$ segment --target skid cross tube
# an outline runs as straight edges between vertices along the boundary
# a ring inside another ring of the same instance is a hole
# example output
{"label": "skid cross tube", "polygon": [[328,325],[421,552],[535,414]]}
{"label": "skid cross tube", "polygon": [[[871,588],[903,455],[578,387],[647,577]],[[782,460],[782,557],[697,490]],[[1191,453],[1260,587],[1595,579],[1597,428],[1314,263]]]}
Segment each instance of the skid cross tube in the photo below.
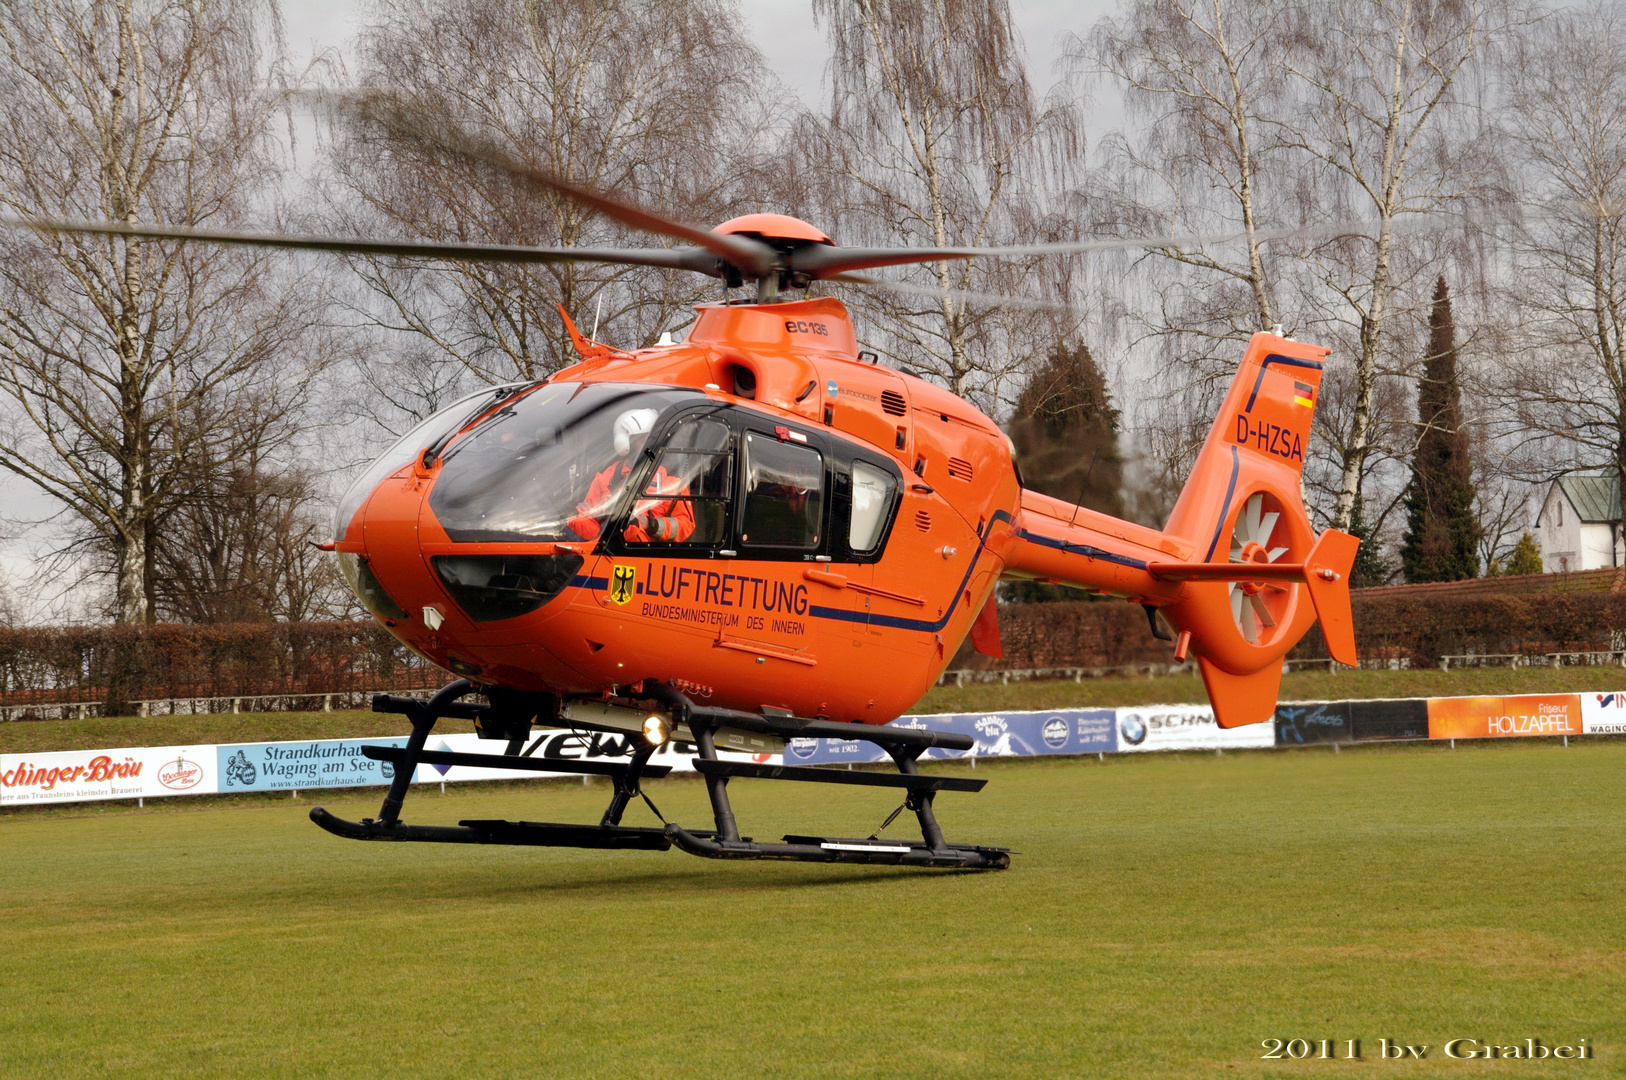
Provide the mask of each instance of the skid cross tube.
{"label": "skid cross tube", "polygon": [[[933,804],[935,789],[910,788],[904,805],[915,811],[925,843],[935,853],[949,849],[934,813]],[[918,775],[916,759],[921,750],[910,750],[897,747],[884,747],[893,758],[902,774],[909,776]]]}
{"label": "skid cross tube", "polygon": [[976,779],[923,776],[915,773],[891,774],[866,771],[853,772],[821,768],[715,761],[697,759],[693,762],[696,770],[708,776],[729,776],[866,786],[905,788],[915,791],[979,791],[987,784],[985,779]]}
{"label": "skid cross tube", "polygon": [[[641,745],[628,763],[519,756],[515,742],[523,743],[523,737],[509,740],[504,754],[479,754],[425,750],[426,741],[439,717],[476,718],[486,714],[491,706],[473,705],[457,700],[479,688],[464,678],[449,684],[426,701],[391,695],[375,695],[373,711],[406,714],[413,727],[406,747],[362,746],[363,756],[392,764],[395,770],[378,818],[352,823],[317,806],[310,811],[312,821],[333,834],[349,839],[655,850],[667,850],[672,846],[662,828],[621,828],[620,820],[632,796],[643,796],[639,783],[643,777],[660,778],[671,772],[671,766],[647,764],[655,746]],[[418,764],[488,768],[527,772],[573,773],[611,776],[615,786],[611,802],[598,826],[506,821],[465,821],[456,826],[411,826],[399,820],[402,807]]]}
{"label": "skid cross tube", "polygon": [[380,695],[373,702],[374,711],[405,712],[412,724],[412,732],[381,808],[378,820],[386,825],[393,825],[398,821],[403,804],[428,736],[439,717],[446,714],[451,705],[475,688],[468,679],[457,679],[445,686],[426,702]]}
{"label": "skid cross tube", "polygon": [[[802,718],[765,709],[763,715],[697,707],[671,685],[645,680],[641,696],[659,701],[671,711],[673,724],[687,724],[699,753],[692,764],[705,778],[715,819],[716,831],[711,839],[672,823],[665,833],[683,851],[711,858],[754,859],[761,858],[830,862],[852,862],[999,869],[1009,866],[1008,850],[947,843],[933,812],[933,800],[937,790],[979,790],[986,781],[919,776],[915,761],[930,746],[966,750],[975,744],[969,736],[909,728],[894,728]],[[906,806],[915,812],[923,832],[921,843],[789,837],[779,844],[742,841],[726,790],[733,776],[907,788]],[[900,775],[841,772],[800,767],[721,762],[714,744],[714,731],[724,726],[794,737],[823,737],[868,740],[881,746],[895,761]]]}
{"label": "skid cross tube", "polygon": [[640,784],[642,776],[660,777],[670,771],[670,766],[649,767],[647,763],[656,749],[656,745],[645,743],[634,752],[631,762],[612,774],[614,789],[611,801],[601,817],[600,826],[618,826],[628,804],[634,795],[644,797]]}
{"label": "skid cross tube", "polygon": [[[998,870],[1009,866],[1009,849],[947,842],[934,816],[933,801],[938,791],[978,791],[987,783],[982,779],[920,775],[915,761],[929,748],[971,749],[971,737],[950,733],[802,718],[767,707],[760,713],[697,707],[670,684],[647,680],[640,686],[622,688],[621,696],[656,701],[671,714],[672,728],[688,727],[697,755],[692,762],[708,789],[716,830],[692,830],[666,821],[641,788],[642,779],[666,777],[672,767],[649,763],[658,746],[630,739],[635,748],[629,761],[615,763],[574,759],[537,758],[521,753],[512,728],[504,754],[476,754],[426,750],[426,739],[440,716],[480,718],[492,707],[457,700],[481,688],[459,678],[425,701],[381,694],[374,698],[374,711],[403,713],[411,720],[412,732],[405,747],[364,746],[363,755],[396,767],[378,818],[352,823],[316,806],[309,814],[315,823],[337,836],[357,840],[570,847],[610,850],[679,850],[708,858],[790,860]],[[408,825],[400,820],[401,807],[419,764],[611,776],[615,788],[598,825],[467,819],[456,826]],[[905,789],[905,808],[913,810],[921,826],[922,840],[851,839],[788,835],[779,843],[759,843],[740,834],[726,788],[733,777]],[[897,774],[720,760],[715,735],[725,727],[784,737],[859,739],[881,746],[897,765]],[[621,826],[621,817],[635,796],[643,798],[665,828]]]}

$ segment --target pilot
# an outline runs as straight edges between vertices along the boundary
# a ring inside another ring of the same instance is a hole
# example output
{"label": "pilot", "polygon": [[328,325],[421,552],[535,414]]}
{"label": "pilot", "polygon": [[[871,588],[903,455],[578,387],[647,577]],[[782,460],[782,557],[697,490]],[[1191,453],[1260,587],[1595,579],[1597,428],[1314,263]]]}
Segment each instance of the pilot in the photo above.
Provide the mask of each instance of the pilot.
{"label": "pilot", "polygon": [[[616,496],[629,476],[658,416],[657,409],[629,409],[616,419],[613,430],[616,459],[594,476],[584,501],[578,504],[577,515],[570,520],[569,527],[584,539],[597,540]],[[653,541],[683,542],[694,532],[695,524],[688,485],[657,466],[646,490],[648,497],[638,500],[632,517],[622,536],[629,542],[646,543]]]}

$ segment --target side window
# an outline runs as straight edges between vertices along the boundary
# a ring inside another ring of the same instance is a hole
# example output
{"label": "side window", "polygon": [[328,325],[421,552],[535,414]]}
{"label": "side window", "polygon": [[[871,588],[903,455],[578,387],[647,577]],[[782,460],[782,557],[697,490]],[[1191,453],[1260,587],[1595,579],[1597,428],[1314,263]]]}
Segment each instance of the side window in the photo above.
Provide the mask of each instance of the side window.
{"label": "side window", "polygon": [[897,489],[897,481],[891,474],[875,466],[856,460],[852,467],[852,502],[847,542],[849,549],[856,555],[868,555],[874,552],[884,532]]}
{"label": "side window", "polygon": [[822,519],[824,471],[822,455],[816,450],[748,431],[744,439],[744,502],[740,540],[746,545],[800,549],[816,549],[821,541],[820,528]]}
{"label": "side window", "polygon": [[661,545],[721,545],[727,536],[727,504],[731,488],[732,440],[729,425],[714,419],[698,418],[682,422],[672,433],[635,506],[623,538],[630,543]]}

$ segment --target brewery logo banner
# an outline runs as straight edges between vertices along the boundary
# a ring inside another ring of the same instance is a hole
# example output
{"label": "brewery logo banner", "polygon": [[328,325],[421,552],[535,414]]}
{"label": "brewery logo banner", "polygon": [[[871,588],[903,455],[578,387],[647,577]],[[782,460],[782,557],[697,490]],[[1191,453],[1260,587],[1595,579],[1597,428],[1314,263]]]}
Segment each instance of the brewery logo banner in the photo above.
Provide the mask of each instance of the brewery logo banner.
{"label": "brewery logo banner", "polygon": [[22,805],[101,800],[147,798],[217,792],[214,746],[178,747],[159,747],[0,755],[0,805]]}

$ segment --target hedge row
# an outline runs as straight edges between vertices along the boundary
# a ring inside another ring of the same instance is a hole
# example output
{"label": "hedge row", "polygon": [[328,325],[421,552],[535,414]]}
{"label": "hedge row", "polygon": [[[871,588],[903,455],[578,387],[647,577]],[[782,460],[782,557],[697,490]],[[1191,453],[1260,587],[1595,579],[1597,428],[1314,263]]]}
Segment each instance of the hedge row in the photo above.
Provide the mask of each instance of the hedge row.
{"label": "hedge row", "polygon": [[1113,667],[1149,663],[1169,663],[1173,646],[1152,637],[1143,608],[1125,602],[1103,600],[1008,604],[998,607],[1002,660],[993,660],[973,651],[968,640],[950,665],[951,669],[1004,669],[1013,670],[1065,667]]}
{"label": "hedge row", "polygon": [[23,705],[57,702],[105,701],[105,715],[129,714],[131,702],[146,699],[320,693],[374,689],[411,689],[441,684],[447,675],[408,651],[375,623],[269,623],[0,629],[0,704]]}
{"label": "hedge row", "polygon": [[[1411,594],[1388,588],[1376,596],[1352,595],[1358,650],[1363,657],[1409,659],[1414,666],[1433,666],[1446,655],[1533,655],[1573,651],[1604,651],[1616,648],[1621,631],[1626,628],[1626,594],[1602,591],[1553,591],[1500,595],[1444,595],[1422,591]],[[1327,651],[1317,625],[1290,655],[1298,657],[1326,657]]]}
{"label": "hedge row", "polygon": [[[1626,593],[1556,590],[1505,595],[1437,593],[1423,588],[1414,593],[1391,587],[1368,597],[1359,589],[1351,596],[1359,655],[1364,658],[1407,659],[1414,666],[1434,666],[1446,655],[1539,654],[1575,651],[1604,651],[1619,647],[1626,635]],[[1114,667],[1171,661],[1172,645],[1152,638],[1143,609],[1125,602],[1012,603],[999,608],[1003,660],[991,660],[964,646],[950,667],[977,669],[1024,669],[1065,667]],[[1317,624],[1289,655],[1296,658],[1322,658],[1329,655]]]}

